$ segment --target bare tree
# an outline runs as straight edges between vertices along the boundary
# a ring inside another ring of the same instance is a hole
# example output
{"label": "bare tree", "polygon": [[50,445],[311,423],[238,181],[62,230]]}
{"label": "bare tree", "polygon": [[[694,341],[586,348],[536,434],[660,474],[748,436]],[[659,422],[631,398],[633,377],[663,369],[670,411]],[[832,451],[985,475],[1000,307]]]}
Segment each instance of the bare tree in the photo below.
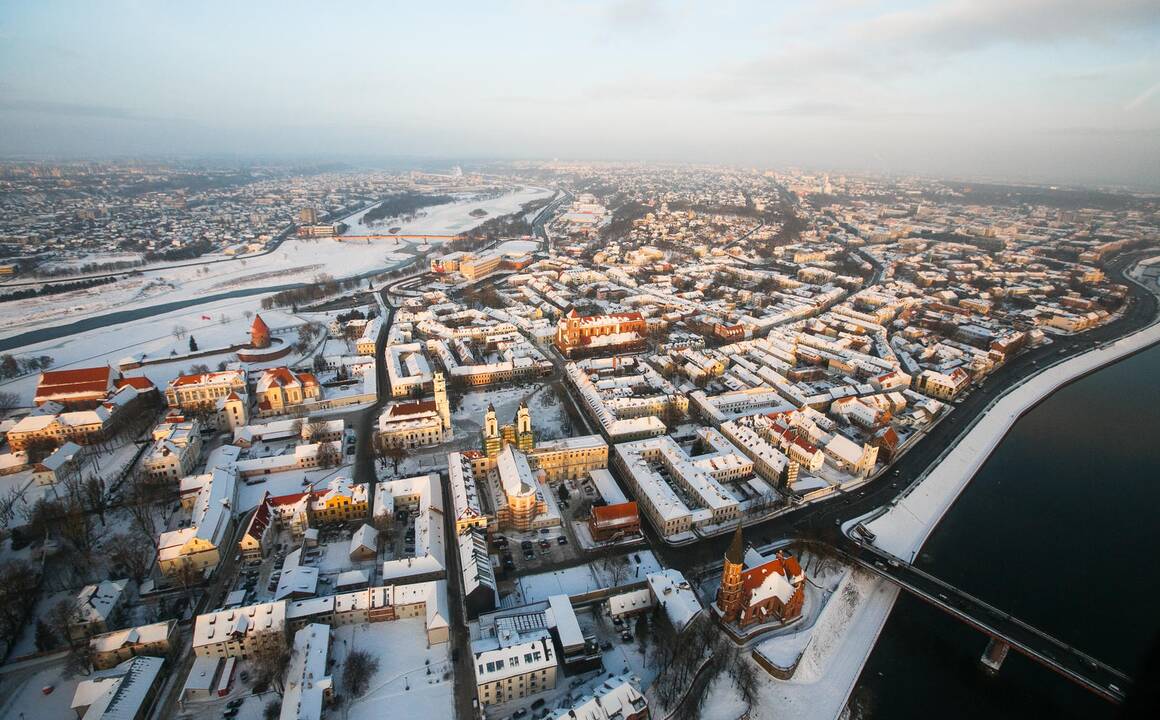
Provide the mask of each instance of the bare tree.
{"label": "bare tree", "polygon": [[351,651],[345,660],[343,674],[343,684],[345,688],[352,696],[357,697],[364,693],[371,678],[379,668],[379,658],[365,651],[356,649]]}
{"label": "bare tree", "polygon": [[187,331],[185,327],[180,325],[174,325],[171,330],[171,333],[175,339],[180,340],[184,339],[186,337]]}
{"label": "bare tree", "polygon": [[25,628],[25,620],[36,600],[39,577],[34,566],[24,561],[13,560],[0,564],[0,642],[6,652],[18,638]]}
{"label": "bare tree", "polygon": [[318,464],[320,468],[332,468],[338,466],[341,461],[340,451],[334,442],[325,442],[320,445],[317,452]]}
{"label": "bare tree", "polygon": [[323,420],[311,420],[303,427],[299,424],[300,431],[303,435],[305,441],[310,442],[317,441],[324,436],[328,428],[327,423]]}
{"label": "bare tree", "polygon": [[75,597],[70,596],[62,599],[50,608],[43,618],[51,630],[58,636],[66,640],[70,646],[75,646],[84,639],[81,634],[74,632],[74,627],[81,617],[78,602]]}
{"label": "bare tree", "polygon": [[284,677],[290,661],[291,653],[286,638],[280,634],[275,634],[270,642],[264,643],[257,648],[251,658],[251,664],[257,674],[258,679],[271,685],[281,697],[284,692]]}
{"label": "bare tree", "polygon": [[152,566],[152,548],[149,540],[143,537],[141,533],[118,533],[104,543],[103,548],[112,566],[120,570],[140,584],[148,574]]}
{"label": "bare tree", "polygon": [[20,406],[20,399],[17,394],[9,392],[0,392],[0,412],[6,412]]}

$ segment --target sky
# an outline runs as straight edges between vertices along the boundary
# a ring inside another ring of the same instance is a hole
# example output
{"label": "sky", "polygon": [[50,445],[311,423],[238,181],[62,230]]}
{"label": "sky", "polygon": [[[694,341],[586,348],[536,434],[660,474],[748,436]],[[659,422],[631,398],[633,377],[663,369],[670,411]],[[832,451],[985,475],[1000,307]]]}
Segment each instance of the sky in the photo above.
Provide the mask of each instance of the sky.
{"label": "sky", "polygon": [[760,168],[802,168],[1160,188],[1160,2],[1153,0],[939,0],[920,2],[863,0],[662,2],[658,0],[433,2],[73,2],[0,0],[0,156],[32,157],[184,155],[289,156],[332,158],[427,157],[463,162],[482,159],[634,160],[717,163]]}

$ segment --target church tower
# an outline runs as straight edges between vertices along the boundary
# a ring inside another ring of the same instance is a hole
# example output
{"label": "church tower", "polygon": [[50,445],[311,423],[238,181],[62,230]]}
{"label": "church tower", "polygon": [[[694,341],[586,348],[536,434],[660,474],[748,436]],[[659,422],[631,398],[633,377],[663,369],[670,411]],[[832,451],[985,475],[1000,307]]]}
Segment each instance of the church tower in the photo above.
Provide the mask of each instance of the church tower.
{"label": "church tower", "polygon": [[442,372],[435,372],[433,380],[433,386],[436,409],[442,422],[444,434],[447,435],[451,429],[451,422],[449,405],[446,390],[446,383]]}
{"label": "church tower", "polygon": [[531,451],[534,446],[534,436],[530,411],[526,403],[522,401],[516,416],[516,444],[518,449],[522,452],[526,453]]}
{"label": "church tower", "polygon": [[742,600],[742,576],[744,560],[744,548],[742,536],[742,525],[738,523],[733,539],[724,557],[723,575],[720,587],[717,594],[716,603],[724,621],[729,622],[736,620],[740,612]]}
{"label": "church tower", "polygon": [[489,404],[488,408],[485,415],[484,425],[481,431],[482,443],[482,449],[485,455],[490,458],[497,458],[502,448],[502,441],[495,410],[493,405]]}

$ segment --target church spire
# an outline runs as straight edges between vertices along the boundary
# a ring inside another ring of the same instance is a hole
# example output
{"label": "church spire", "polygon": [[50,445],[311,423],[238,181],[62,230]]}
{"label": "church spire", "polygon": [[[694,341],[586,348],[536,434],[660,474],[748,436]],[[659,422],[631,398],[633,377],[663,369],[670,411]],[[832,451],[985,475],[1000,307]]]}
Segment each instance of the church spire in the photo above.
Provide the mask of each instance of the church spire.
{"label": "church spire", "polygon": [[725,558],[728,562],[741,565],[743,563],[744,549],[742,534],[742,526],[740,522],[737,525],[732,541],[725,555]]}

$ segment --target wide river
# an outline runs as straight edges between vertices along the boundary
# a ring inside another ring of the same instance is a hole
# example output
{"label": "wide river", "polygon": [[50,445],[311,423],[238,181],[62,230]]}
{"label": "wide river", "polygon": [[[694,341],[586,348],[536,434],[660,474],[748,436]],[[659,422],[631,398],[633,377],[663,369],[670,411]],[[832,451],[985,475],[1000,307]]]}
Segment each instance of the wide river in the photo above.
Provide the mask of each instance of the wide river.
{"label": "wide river", "polygon": [[[1160,488],[1160,346],[1155,346],[1065,386],[1019,420],[931,535],[916,563],[926,570],[1133,676],[1160,631],[1160,561],[1160,523],[1156,522]],[[977,666],[987,638],[935,609],[903,593],[895,607],[854,691],[855,718],[1112,718],[1116,708],[1012,650],[997,677],[986,676]]]}

